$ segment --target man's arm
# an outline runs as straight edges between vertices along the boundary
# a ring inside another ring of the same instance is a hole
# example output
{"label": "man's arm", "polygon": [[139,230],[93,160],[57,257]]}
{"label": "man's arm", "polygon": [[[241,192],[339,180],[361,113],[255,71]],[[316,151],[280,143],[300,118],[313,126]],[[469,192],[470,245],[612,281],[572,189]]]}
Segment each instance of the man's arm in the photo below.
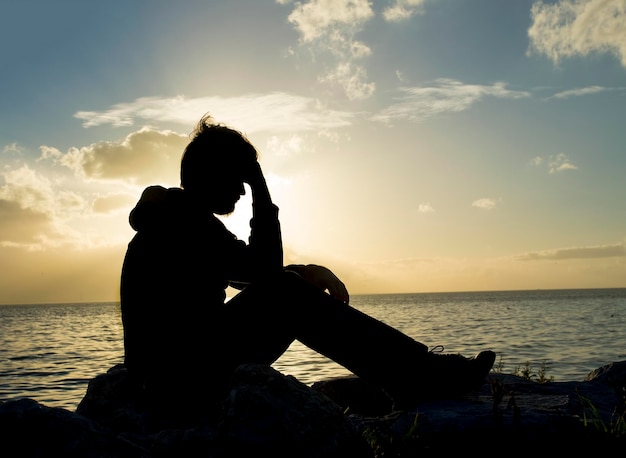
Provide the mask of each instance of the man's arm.
{"label": "man's arm", "polygon": [[254,264],[254,279],[270,276],[283,271],[283,257],[282,238],[277,206],[273,204],[267,184],[259,163],[256,161],[248,165],[242,180],[250,186],[252,197],[253,215],[251,223],[251,230],[249,240],[249,246],[252,252]]}
{"label": "man's arm", "polygon": [[[276,209],[274,243],[275,249],[272,257],[278,256],[278,245],[280,248],[280,264],[282,270],[282,242],[280,234],[280,226],[277,217],[277,208],[273,205],[267,185],[259,163],[255,162],[246,172],[244,181],[248,183],[251,189],[253,201],[254,219],[261,218],[261,212],[263,212],[262,218],[266,218],[271,211],[268,209]],[[287,270],[291,270],[299,274],[307,281],[323,291],[327,291],[331,296],[345,303],[349,303],[349,294],[345,285],[334,273],[327,268],[319,265],[310,264],[308,265],[291,265],[286,267]],[[277,259],[269,264],[273,267],[277,264]],[[263,237],[267,240],[271,240],[271,237]],[[251,234],[251,244],[253,242]]]}
{"label": "man's arm", "polygon": [[323,291],[327,291],[332,297],[345,303],[349,303],[349,293],[344,283],[330,270],[323,266],[313,264],[305,265],[293,264],[285,267],[286,270],[290,270],[296,272],[307,281]]}
{"label": "man's arm", "polygon": [[244,174],[244,182],[248,183],[251,189],[253,204],[258,207],[272,206],[272,202],[269,190],[264,176],[261,169],[259,162],[256,161],[248,167]]}

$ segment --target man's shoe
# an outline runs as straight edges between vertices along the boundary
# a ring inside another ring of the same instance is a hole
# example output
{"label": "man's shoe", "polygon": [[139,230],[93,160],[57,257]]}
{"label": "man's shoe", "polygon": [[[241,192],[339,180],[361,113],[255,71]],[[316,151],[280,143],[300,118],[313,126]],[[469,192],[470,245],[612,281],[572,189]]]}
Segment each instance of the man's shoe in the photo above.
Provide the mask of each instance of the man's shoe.
{"label": "man's shoe", "polygon": [[400,390],[390,394],[394,400],[394,410],[404,410],[415,407],[420,402],[432,400],[463,398],[473,391],[478,390],[484,383],[495,362],[496,356],[495,352],[487,350],[479,352],[475,357],[468,358],[458,354],[448,354],[432,352],[428,353],[424,362],[420,364],[419,370],[420,374],[418,383],[413,379],[412,385],[408,380],[404,380],[399,386]]}
{"label": "man's shoe", "polygon": [[494,365],[496,358],[496,353],[489,350],[480,352],[469,361],[474,365],[474,369],[477,377],[482,384]]}
{"label": "man's shoe", "polygon": [[463,397],[471,392],[479,389],[484,383],[495,362],[496,356],[495,352],[489,350],[480,352],[472,358],[467,358],[459,354],[429,353],[429,364],[428,371],[430,380],[428,392],[424,393],[428,398],[435,399],[456,398]]}

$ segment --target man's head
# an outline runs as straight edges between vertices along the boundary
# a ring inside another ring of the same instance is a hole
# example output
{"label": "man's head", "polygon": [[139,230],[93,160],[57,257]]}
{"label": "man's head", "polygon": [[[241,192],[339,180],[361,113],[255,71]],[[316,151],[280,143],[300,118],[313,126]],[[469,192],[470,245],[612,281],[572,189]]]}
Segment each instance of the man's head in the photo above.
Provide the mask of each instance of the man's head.
{"label": "man's head", "polygon": [[232,212],[234,205],[240,196],[245,193],[243,186],[243,176],[244,172],[250,164],[258,160],[258,154],[255,148],[242,133],[226,126],[215,122],[211,116],[205,115],[199,122],[191,135],[191,140],[184,151],[181,163],[181,187],[196,196],[208,201],[214,213],[224,214]]}

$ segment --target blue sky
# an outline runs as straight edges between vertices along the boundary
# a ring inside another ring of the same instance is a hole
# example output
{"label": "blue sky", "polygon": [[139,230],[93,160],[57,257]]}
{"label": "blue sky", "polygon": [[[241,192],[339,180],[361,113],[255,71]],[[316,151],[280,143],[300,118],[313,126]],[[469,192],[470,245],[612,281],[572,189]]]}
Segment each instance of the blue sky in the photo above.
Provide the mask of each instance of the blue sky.
{"label": "blue sky", "polygon": [[[1,104],[0,109],[0,263],[0,303],[117,300],[122,255],[133,233],[126,218],[145,185],[177,186],[180,155],[195,123],[205,112],[245,133],[257,147],[275,201],[281,209],[286,262],[320,263],[334,270],[354,293],[442,291],[626,286],[626,207],[624,177],[626,170],[626,0],[504,1],[500,0],[278,1],[155,1],[1,0],[0,9]],[[247,237],[248,199],[224,222],[241,237]]]}

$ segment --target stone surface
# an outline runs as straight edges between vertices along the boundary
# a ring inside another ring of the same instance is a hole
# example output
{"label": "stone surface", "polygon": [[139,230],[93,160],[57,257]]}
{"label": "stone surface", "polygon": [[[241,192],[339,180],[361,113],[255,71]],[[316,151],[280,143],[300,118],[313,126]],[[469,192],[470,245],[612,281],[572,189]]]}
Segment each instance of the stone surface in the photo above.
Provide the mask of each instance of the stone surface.
{"label": "stone surface", "polygon": [[[541,451],[570,452],[610,450],[617,446],[625,448],[626,441],[626,361],[609,364],[590,373],[584,381],[537,383],[518,376],[492,372],[481,389],[464,399],[431,401],[422,403],[410,411],[381,414],[381,403],[377,401],[369,415],[358,388],[359,380],[350,376],[341,381],[342,389],[338,391],[334,380],[312,386],[331,397],[345,410],[360,434],[378,443],[386,452],[386,456],[428,456],[429,450],[435,456],[445,451],[455,452],[484,451],[494,444],[500,444],[518,452],[535,453]],[[350,414],[352,404],[356,406],[358,413]],[[356,392],[356,399],[351,399]]]}
{"label": "stone surface", "polygon": [[92,380],[76,412],[47,407],[29,399],[7,401],[0,404],[0,439],[7,456],[34,457],[46,456],[85,457],[231,457],[265,455],[280,457],[370,457],[439,456],[446,452],[485,452],[489,451],[537,453],[548,451],[571,453],[608,451],[625,448],[626,442],[625,405],[626,365],[625,361],[607,365],[594,371],[583,381],[538,383],[516,376],[492,372],[480,390],[463,399],[424,402],[409,411],[392,411],[391,401],[384,393],[355,377],[345,377],[317,383],[309,387],[268,367],[248,365],[239,368],[227,399],[218,410],[198,408],[198,396],[188,392],[178,399],[167,400],[152,410],[143,405],[123,366],[116,366]]}

